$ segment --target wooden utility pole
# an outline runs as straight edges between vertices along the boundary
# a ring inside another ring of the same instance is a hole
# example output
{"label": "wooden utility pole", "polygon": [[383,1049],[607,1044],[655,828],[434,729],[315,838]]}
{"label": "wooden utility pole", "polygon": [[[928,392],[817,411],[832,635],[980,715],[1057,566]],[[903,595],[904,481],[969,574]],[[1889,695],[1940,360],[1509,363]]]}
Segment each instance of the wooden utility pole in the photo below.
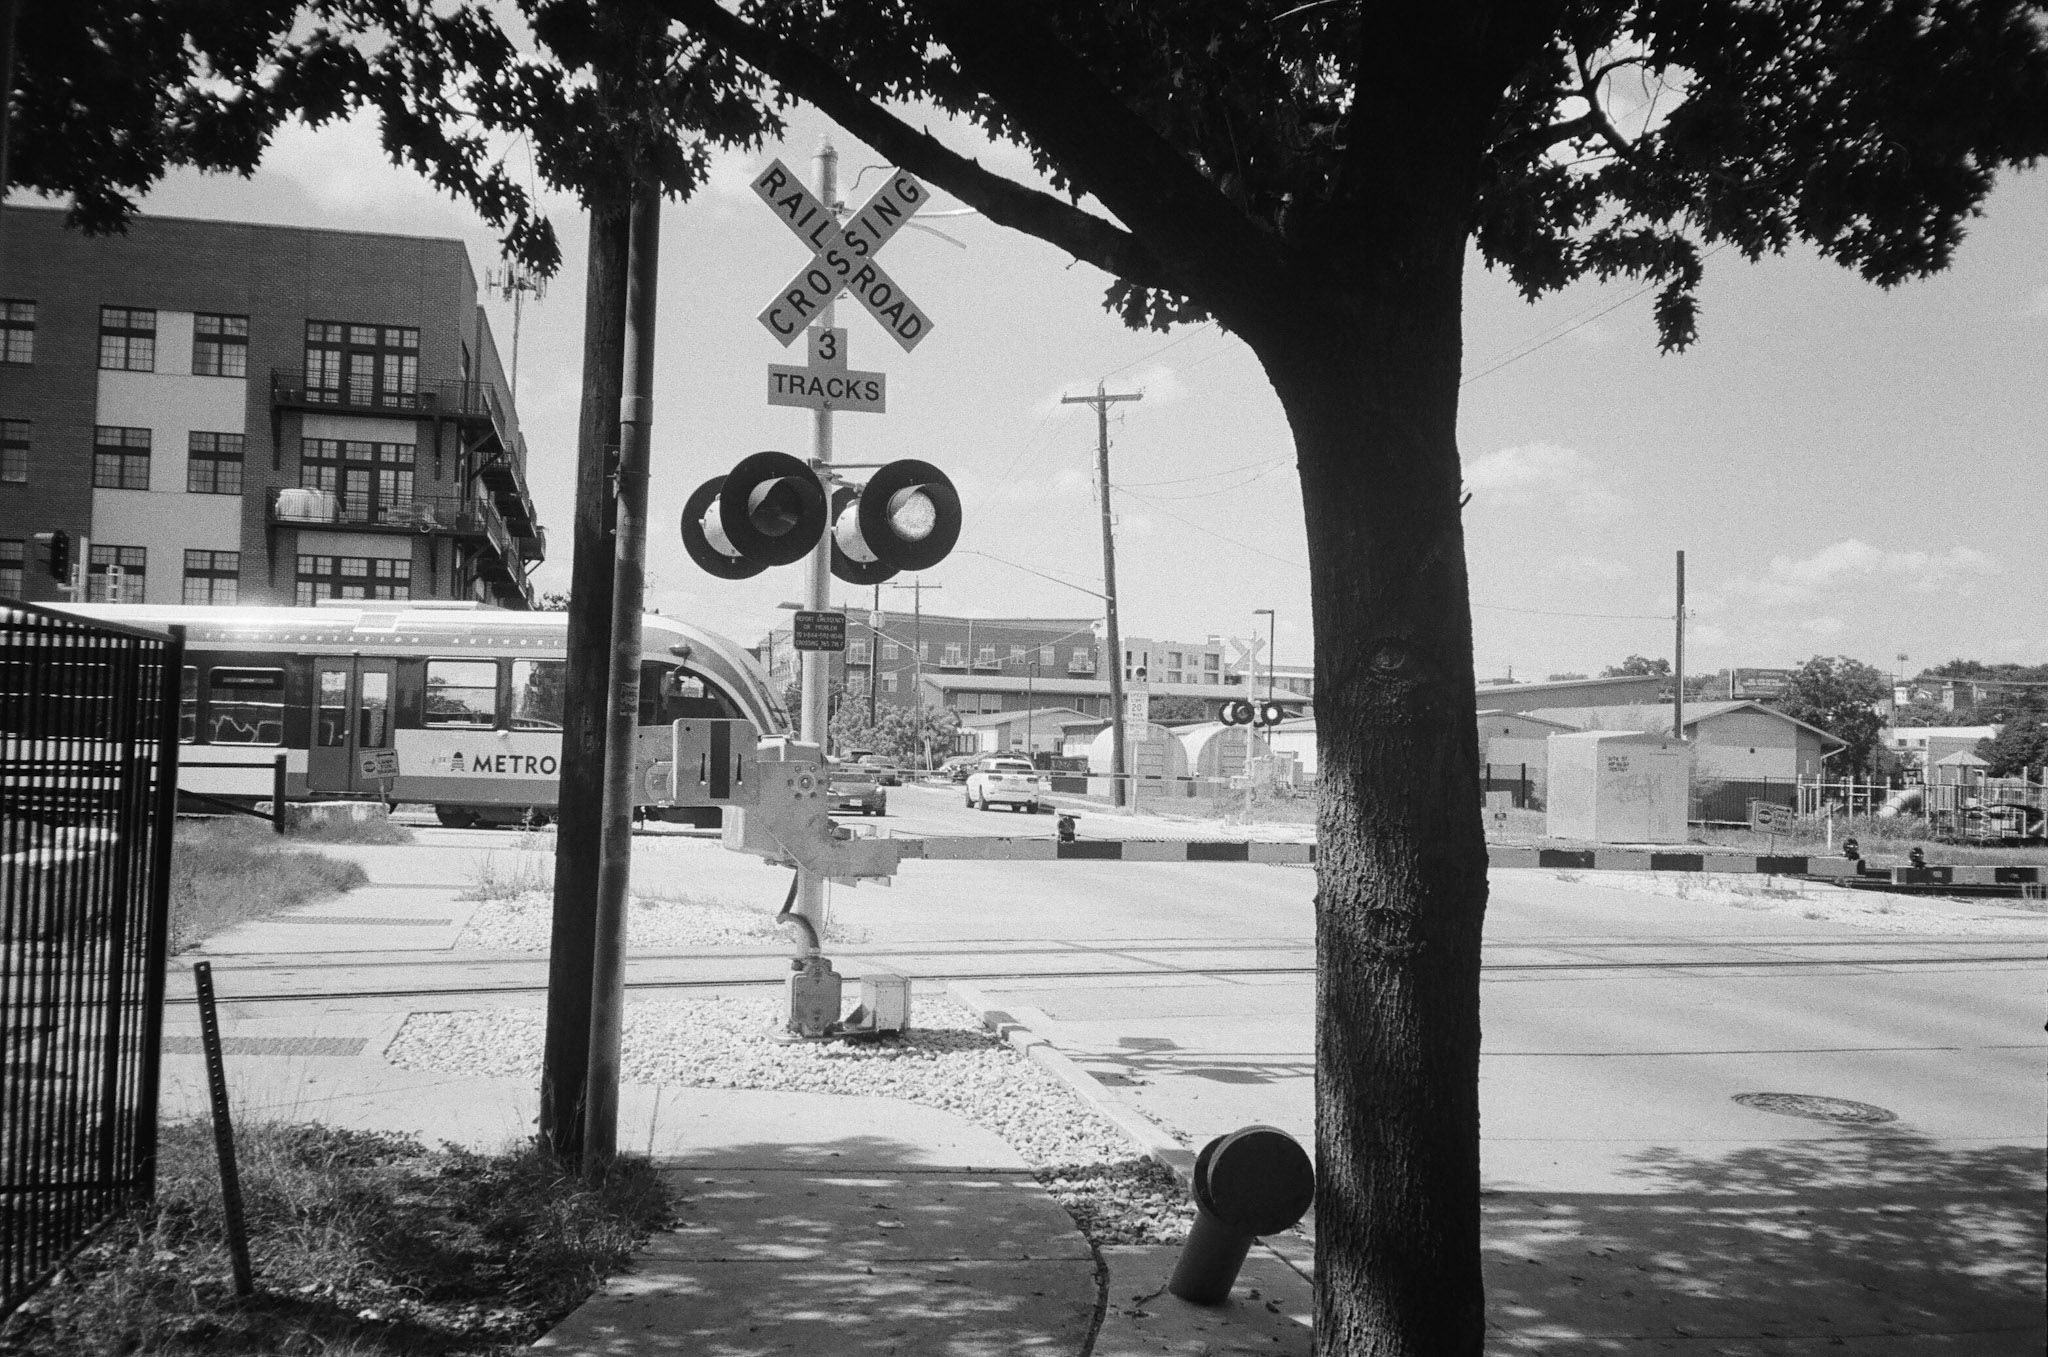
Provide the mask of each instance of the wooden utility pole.
{"label": "wooden utility pole", "polygon": [[919,745],[924,749],[926,771],[932,767],[931,753],[925,733],[922,684],[924,661],[924,646],[921,629],[921,600],[923,592],[942,589],[941,585],[927,584],[919,578],[908,584],[891,584],[892,589],[907,589],[913,591],[914,603],[915,689],[913,696],[913,707],[916,719],[915,729]]}
{"label": "wooden utility pole", "polygon": [[1094,396],[1062,397],[1062,402],[1094,405],[1098,416],[1098,471],[1104,568],[1104,588],[1107,640],[1109,650],[1112,717],[1112,766],[1113,804],[1121,808],[1125,803],[1126,750],[1122,652],[1115,577],[1112,501],[1108,464],[1107,410],[1112,403],[1142,399],[1142,393],[1110,394],[1100,382]]}
{"label": "wooden utility pole", "polygon": [[1684,712],[1684,687],[1685,665],[1684,649],[1685,635],[1685,553],[1681,550],[1676,553],[1676,585],[1673,720],[1673,736],[1682,743],[1685,739]]}
{"label": "wooden utility pole", "polygon": [[615,504],[610,491],[610,459],[616,444],[622,382],[630,203],[602,200],[590,208],[581,395],[563,698],[563,731],[556,825],[556,858],[539,1122],[539,1140],[557,1159],[573,1165],[583,1153],[596,899],[601,851],[603,768],[615,550],[612,537]]}

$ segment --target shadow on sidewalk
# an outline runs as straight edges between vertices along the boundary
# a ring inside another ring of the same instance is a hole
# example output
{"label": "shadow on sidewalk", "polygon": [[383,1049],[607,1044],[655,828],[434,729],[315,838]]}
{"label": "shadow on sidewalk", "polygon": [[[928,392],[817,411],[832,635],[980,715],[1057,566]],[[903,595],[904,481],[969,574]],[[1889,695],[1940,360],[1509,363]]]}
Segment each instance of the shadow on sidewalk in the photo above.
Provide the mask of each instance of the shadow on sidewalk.
{"label": "shadow on sidewalk", "polygon": [[2042,1352],[2044,1288],[2043,1151],[2023,1146],[1956,1148],[1910,1133],[1891,1132],[1748,1147],[1720,1156],[1695,1156],[1660,1147],[1639,1153],[1630,1172],[1651,1190],[1640,1194],[1488,1193],[1483,1226],[1490,1323],[1496,1350],[1621,1351],[1651,1339],[1722,1339],[1739,1344],[1727,1351],[1767,1353],[1924,1335],[1952,1335],[1978,1356]]}

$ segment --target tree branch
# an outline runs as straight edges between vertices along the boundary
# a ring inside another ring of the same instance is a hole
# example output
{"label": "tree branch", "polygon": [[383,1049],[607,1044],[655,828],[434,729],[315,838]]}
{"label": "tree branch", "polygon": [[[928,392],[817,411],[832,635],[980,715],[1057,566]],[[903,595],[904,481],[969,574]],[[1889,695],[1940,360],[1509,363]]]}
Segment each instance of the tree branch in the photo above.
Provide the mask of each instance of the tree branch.
{"label": "tree branch", "polygon": [[1584,133],[1596,130],[1594,115],[1588,114],[1537,129],[1533,129],[1499,143],[1493,151],[1493,157],[1503,165],[1517,166],[1533,160],[1552,147],[1575,139]]}
{"label": "tree branch", "polygon": [[756,67],[791,93],[811,103],[896,164],[941,187],[997,224],[1031,234],[1115,276],[1146,287],[1174,287],[1157,256],[1131,233],[1043,191],[1032,189],[990,172],[887,111],[807,47],[749,25],[713,0],[648,0],[652,8]]}
{"label": "tree branch", "polygon": [[1603,68],[1597,78],[1590,70],[1584,54],[1574,51],[1573,60],[1581,80],[1580,96],[1588,103],[1589,112],[1584,118],[1590,120],[1592,128],[1625,160],[1633,162],[1635,158],[1635,146],[1624,138],[1605,113],[1598,99],[1598,85],[1612,69],[1612,65]]}

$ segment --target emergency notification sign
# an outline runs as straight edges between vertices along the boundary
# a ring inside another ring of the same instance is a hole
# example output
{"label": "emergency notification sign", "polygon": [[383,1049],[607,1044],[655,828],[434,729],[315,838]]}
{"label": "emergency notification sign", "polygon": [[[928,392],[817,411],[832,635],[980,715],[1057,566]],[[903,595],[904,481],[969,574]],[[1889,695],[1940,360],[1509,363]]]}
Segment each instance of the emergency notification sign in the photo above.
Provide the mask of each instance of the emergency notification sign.
{"label": "emergency notification sign", "polygon": [[795,648],[800,651],[843,651],[846,647],[846,614],[835,611],[799,611],[794,614],[793,636]]}

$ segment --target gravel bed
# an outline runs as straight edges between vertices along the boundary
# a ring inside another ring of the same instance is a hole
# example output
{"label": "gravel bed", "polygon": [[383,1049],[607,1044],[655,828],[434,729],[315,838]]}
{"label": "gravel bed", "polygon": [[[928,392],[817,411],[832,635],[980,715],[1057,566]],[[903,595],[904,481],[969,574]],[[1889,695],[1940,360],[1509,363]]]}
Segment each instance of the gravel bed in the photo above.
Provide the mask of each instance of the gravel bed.
{"label": "gravel bed", "polygon": [[[911,1030],[898,1040],[783,1044],[771,1038],[781,1019],[781,997],[764,995],[732,998],[643,1000],[628,1003],[622,1037],[622,1077],[637,1082],[887,1097],[947,1110],[996,1133],[1011,1145],[1094,1243],[1179,1243],[1193,1220],[1193,1207],[1169,1171],[1135,1151],[1125,1135],[1033,1062],[986,1031],[975,1016],[947,997],[914,998]],[[389,1062],[407,1068],[451,1073],[539,1078],[545,1015],[531,1010],[412,1013],[384,1055]]]}
{"label": "gravel bed", "polygon": [[[796,937],[775,923],[772,912],[725,902],[635,896],[630,899],[627,923],[627,945],[632,948],[703,948],[788,946]],[[534,890],[505,898],[483,899],[455,943],[455,947],[547,953],[551,944],[553,897],[546,891]],[[825,931],[826,942],[857,944],[869,941],[868,931],[829,919]]]}
{"label": "gravel bed", "polygon": [[1557,878],[1604,888],[1668,895],[1758,912],[1852,926],[1873,931],[1938,936],[2048,938],[2048,916],[2027,907],[2035,902],[2017,900],[1912,896],[1844,888],[1783,878],[1710,876],[1687,873],[1587,873],[1560,873]]}

